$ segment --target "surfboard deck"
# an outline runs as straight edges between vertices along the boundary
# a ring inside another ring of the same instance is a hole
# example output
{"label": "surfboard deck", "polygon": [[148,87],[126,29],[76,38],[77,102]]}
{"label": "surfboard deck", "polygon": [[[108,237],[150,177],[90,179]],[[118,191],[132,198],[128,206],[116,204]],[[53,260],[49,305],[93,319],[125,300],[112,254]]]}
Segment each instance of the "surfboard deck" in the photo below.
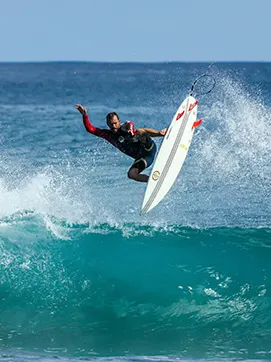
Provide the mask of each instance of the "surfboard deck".
{"label": "surfboard deck", "polygon": [[166,195],[174,183],[182,167],[192,140],[195,127],[199,124],[196,122],[197,116],[197,110],[198,102],[193,96],[188,96],[180,105],[171,122],[155,159],[144,196],[143,202],[141,210],[141,215],[145,214],[155,207]]}

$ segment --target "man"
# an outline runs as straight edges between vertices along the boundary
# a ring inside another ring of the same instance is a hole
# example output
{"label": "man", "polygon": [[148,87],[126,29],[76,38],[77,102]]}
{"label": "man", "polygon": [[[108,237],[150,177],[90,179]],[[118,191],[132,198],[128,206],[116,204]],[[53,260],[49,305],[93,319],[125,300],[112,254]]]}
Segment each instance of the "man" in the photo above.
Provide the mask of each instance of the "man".
{"label": "man", "polygon": [[128,177],[136,181],[143,182],[148,182],[149,175],[141,174],[143,170],[151,165],[154,159],[156,151],[156,146],[151,137],[162,137],[166,134],[167,128],[160,131],[148,128],[140,128],[135,131],[133,122],[127,122],[121,125],[118,115],[114,112],[109,113],[106,117],[107,124],[110,129],[101,129],[92,125],[88,117],[86,108],[77,103],[76,107],[83,117],[84,126],[88,132],[97,136],[105,139],[122,152],[135,159],[135,160],[128,172]]}

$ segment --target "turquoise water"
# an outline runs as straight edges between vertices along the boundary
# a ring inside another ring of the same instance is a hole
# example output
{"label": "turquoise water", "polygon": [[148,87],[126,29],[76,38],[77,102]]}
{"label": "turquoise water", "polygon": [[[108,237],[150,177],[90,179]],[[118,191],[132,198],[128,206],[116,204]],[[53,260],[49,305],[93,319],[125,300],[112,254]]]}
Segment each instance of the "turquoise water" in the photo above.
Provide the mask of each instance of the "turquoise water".
{"label": "turquoise water", "polygon": [[[271,354],[271,315],[270,152],[270,100],[271,64],[218,64],[209,69],[207,64],[126,64],[46,63],[42,64],[0,64],[1,173],[0,178],[0,336],[1,360],[50,360],[57,356],[63,361],[92,357],[131,360],[171,360],[268,359]],[[170,120],[194,79],[207,69],[216,79],[217,85],[212,94],[199,99],[199,116],[205,120],[197,130],[181,173],[172,190],[158,207],[142,218],[139,214],[145,186],[127,179],[127,173],[132,161],[103,141],[86,133],[74,105],[79,102],[86,106],[95,125],[104,127],[105,115],[115,109],[123,120],[132,119],[138,127],[163,128]]]}

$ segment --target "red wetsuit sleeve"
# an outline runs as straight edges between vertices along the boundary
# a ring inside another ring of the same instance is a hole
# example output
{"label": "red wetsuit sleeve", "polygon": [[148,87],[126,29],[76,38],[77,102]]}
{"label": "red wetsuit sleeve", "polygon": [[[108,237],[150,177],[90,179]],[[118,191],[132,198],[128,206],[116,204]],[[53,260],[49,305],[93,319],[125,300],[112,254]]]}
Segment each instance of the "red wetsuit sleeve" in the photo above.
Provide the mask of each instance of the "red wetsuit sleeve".
{"label": "red wetsuit sleeve", "polygon": [[104,130],[96,127],[92,125],[92,124],[89,119],[87,114],[85,115],[83,115],[83,122],[85,127],[88,132],[94,135],[105,139],[110,142],[111,142],[111,139],[108,133]]}

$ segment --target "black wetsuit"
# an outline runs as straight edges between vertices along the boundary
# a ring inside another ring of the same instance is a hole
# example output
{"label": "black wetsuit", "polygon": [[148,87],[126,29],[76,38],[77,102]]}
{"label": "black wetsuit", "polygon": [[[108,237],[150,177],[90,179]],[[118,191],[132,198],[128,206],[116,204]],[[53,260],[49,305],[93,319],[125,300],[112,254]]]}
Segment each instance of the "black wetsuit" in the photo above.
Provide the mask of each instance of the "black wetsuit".
{"label": "black wetsuit", "polygon": [[129,133],[128,130],[129,125],[135,126],[132,122],[125,123],[119,128],[117,132],[112,132],[111,130],[98,128],[92,125],[87,115],[83,115],[83,120],[86,130],[92,134],[105,139],[122,152],[135,159],[135,163],[131,166],[138,168],[140,172],[151,164],[154,158],[156,149],[155,144],[152,139],[148,136],[141,136],[134,134]]}

